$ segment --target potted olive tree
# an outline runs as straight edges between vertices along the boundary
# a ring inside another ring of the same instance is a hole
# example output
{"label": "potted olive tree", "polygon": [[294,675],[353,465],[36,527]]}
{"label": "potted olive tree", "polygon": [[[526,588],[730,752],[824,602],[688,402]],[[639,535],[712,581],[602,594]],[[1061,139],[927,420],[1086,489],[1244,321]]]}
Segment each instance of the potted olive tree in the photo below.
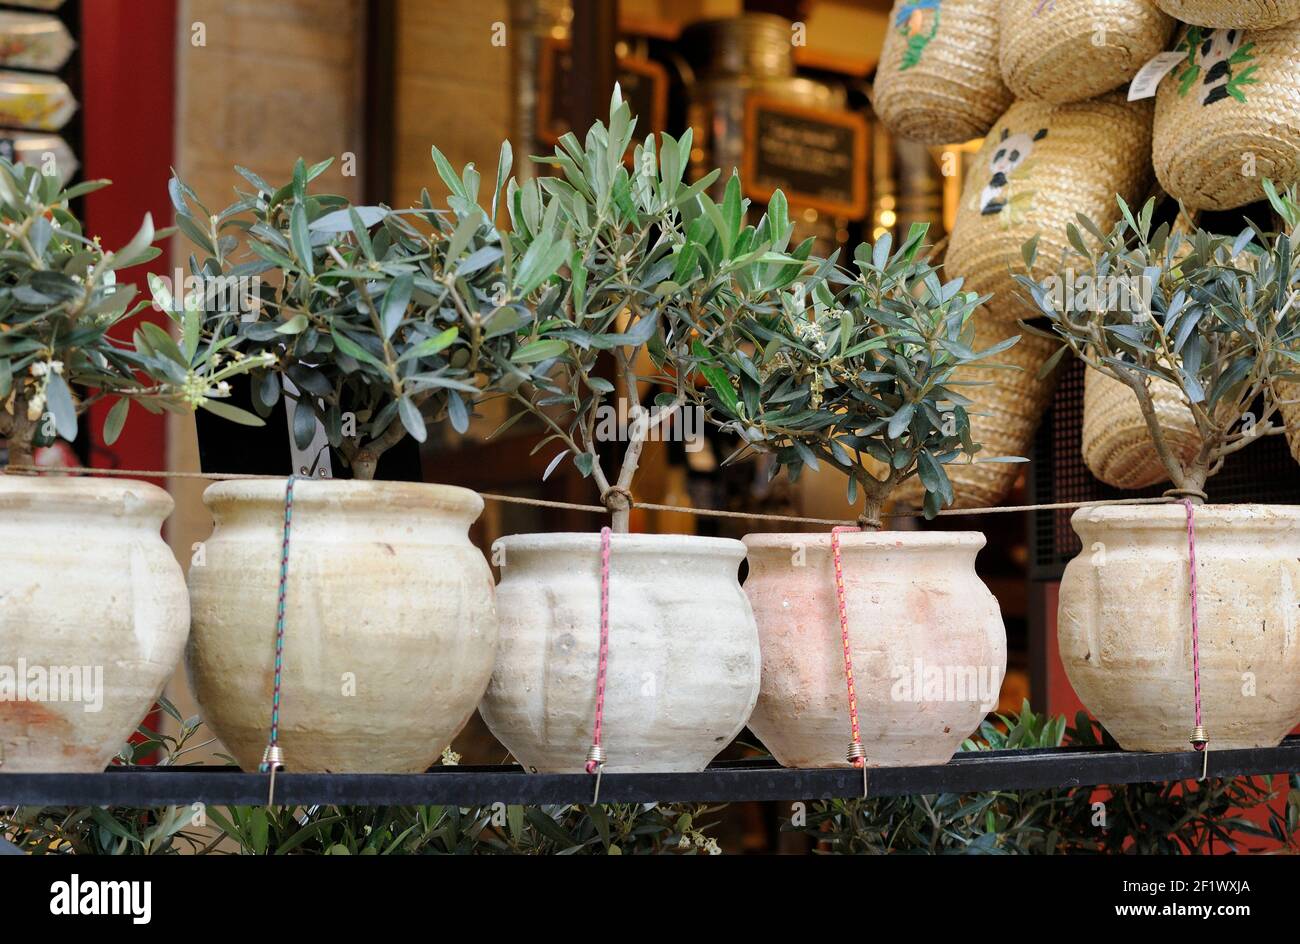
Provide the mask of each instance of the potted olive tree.
{"label": "potted olive tree", "polygon": [[[741,437],[744,452],[767,450],[791,478],[825,464],[846,474],[848,502],[861,505],[860,532],[840,534],[845,611],[867,765],[890,766],[945,763],[996,704],[1006,661],[1005,631],[996,600],[975,574],[975,557],[986,541],[980,532],[881,531],[881,511],[893,492],[915,477],[924,488],[927,516],[954,500],[946,465],[979,460],[958,372],[1015,344],[1016,337],[981,352],[970,349],[978,309],[987,299],[962,290],[961,280],[944,283],[923,256],[924,226],[915,226],[897,250],[888,236],[857,248],[852,272],[826,261],[814,276],[785,294],[779,311],[738,316],[722,309],[693,366],[709,381],[703,397],[711,419]],[[794,766],[845,766],[851,730],[832,534],[764,533],[744,537],[751,565],[745,587],[758,621],[763,655],[763,688],[749,725],[782,764]]]}
{"label": "potted olive tree", "polygon": [[[523,259],[544,252],[561,270],[534,294],[535,320],[520,329],[520,346],[502,367],[495,393],[547,425],[543,448],[558,449],[554,462],[573,461],[611,513],[609,663],[602,719],[608,771],[701,770],[743,727],[759,690],[759,650],[753,615],[736,577],[745,550],[739,541],[703,536],[627,534],[637,463],[648,437],[668,438],[681,432],[680,415],[689,398],[685,378],[673,367],[690,347],[692,334],[711,297],[722,294],[750,306],[798,276],[812,244],[786,254],[791,225],[782,217],[746,226],[739,181],[733,177],[719,206],[704,193],[717,172],[690,184],[683,182],[692,136],[649,138],[634,148],[630,167],[624,164],[635,121],[615,90],[608,124],[596,123],[581,142],[570,133],[544,162],[560,172],[509,188],[510,242]],[[593,740],[599,658],[602,535],[594,533],[515,535],[497,542],[502,647],[481,711],[494,733],[529,770],[580,771]],[[751,299],[741,300],[735,288],[744,280],[754,281]]]}
{"label": "potted olive tree", "polygon": [[[1077,694],[1123,747],[1139,750],[1186,750],[1194,719],[1192,624],[1193,603],[1188,532],[1194,526],[1199,614],[1200,691],[1207,734],[1217,748],[1275,746],[1300,720],[1300,647],[1293,643],[1300,572],[1300,509],[1290,506],[1205,504],[1205,484],[1227,457],[1266,436],[1284,432],[1279,389],[1300,372],[1300,269],[1294,250],[1300,218],[1293,191],[1281,196],[1268,184],[1265,188],[1283,224],[1279,233],[1250,228],[1234,238],[1199,230],[1187,235],[1151,226],[1151,204],[1136,216],[1122,203],[1122,220],[1106,233],[1084,220],[1087,237],[1076,230],[1060,267],[1089,275],[1095,290],[1064,302],[1052,277],[1018,277],[1069,353],[1132,391],[1173,488],[1169,495],[1193,505],[1092,507],[1075,512],[1072,522],[1085,550],[1067,566],[1061,586],[1059,628],[1061,658]],[[1153,384],[1175,387],[1195,423],[1201,446],[1189,454],[1172,449],[1152,400]]]}
{"label": "potted olive tree", "polygon": [[[293,433],[300,447],[309,446],[320,423],[330,446],[353,473],[352,480],[303,480],[295,488],[286,599],[280,743],[289,770],[416,771],[429,767],[472,714],[493,669],[497,632],[491,571],[467,534],[483,507],[478,494],[460,487],[374,480],[383,453],[408,435],[423,442],[429,421],[444,419],[464,431],[483,377],[517,348],[516,330],[532,318],[520,300],[549,276],[535,257],[512,260],[492,221],[504,179],[496,180],[490,211],[479,205],[480,178],[472,165],[453,175],[447,210],[435,210],[426,192],[422,206],[408,211],[350,204],[342,197],[313,194],[309,185],[328,165],[297,162],[291,181],[277,187],[240,168],[248,188],[229,209],[214,215],[178,180],[173,187],[179,224],[203,253],[190,264],[197,275],[261,279],[258,310],[232,324],[220,322],[238,350],[267,361],[251,375],[255,405],[264,412],[294,389]],[[194,613],[188,664],[197,697],[215,731],[245,769],[256,768],[267,742],[286,482],[242,479],[213,485],[204,495],[217,526],[189,577]]]}
{"label": "potted olive tree", "polygon": [[[148,483],[124,479],[45,477],[9,473],[0,478],[0,770],[101,772],[147,712],[176,668],[188,630],[188,604],[182,572],[159,532],[174,503],[166,492]],[[175,316],[184,323],[179,342],[154,323],[141,323],[130,342],[110,336],[110,331],[142,309],[135,286],[117,282],[116,272],[156,257],[154,226],[148,216],[132,240],[114,253],[86,235],[69,209],[70,200],[108,184],[92,180],[63,191],[56,178],[0,159],[0,438],[6,440],[8,469],[31,468],[36,446],[77,438],[81,416],[95,403],[111,403],[102,437],[110,444],[119,436],[133,403],[146,409],[235,411],[223,401],[227,380],[248,366],[226,358],[219,345],[200,342],[196,312]]]}

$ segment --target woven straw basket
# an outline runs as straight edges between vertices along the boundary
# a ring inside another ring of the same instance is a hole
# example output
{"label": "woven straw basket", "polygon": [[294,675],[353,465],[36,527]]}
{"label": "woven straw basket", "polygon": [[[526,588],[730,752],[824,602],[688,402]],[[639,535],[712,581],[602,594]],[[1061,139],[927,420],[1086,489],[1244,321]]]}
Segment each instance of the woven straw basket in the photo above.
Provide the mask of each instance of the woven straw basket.
{"label": "woven straw basket", "polygon": [[1106,230],[1120,217],[1115,195],[1120,194],[1131,204],[1138,204],[1148,188],[1152,106],[1149,101],[1125,103],[1123,93],[1114,93],[1093,101],[1062,105],[1018,101],[999,119],[978,154],[963,189],[944,267],[947,278],[965,277],[967,289],[994,296],[988,307],[993,314],[1012,321],[1028,312],[1015,297],[1019,292],[1011,272],[1024,272],[1022,245],[1032,237],[1039,235],[1039,266],[1052,266],[1068,247],[1066,228],[1081,212]]}
{"label": "woven straw basket", "polygon": [[1156,0],[1159,6],[1167,13],[1182,22],[1212,27],[1267,29],[1300,19],[1300,0]]}
{"label": "woven straw basket", "polygon": [[[1140,489],[1166,481],[1168,476],[1153,444],[1136,396],[1128,386],[1092,368],[1086,370],[1082,440],[1082,452],[1085,463],[1095,477],[1106,484],[1122,489]],[[1170,382],[1152,379],[1149,387],[1160,426],[1173,453],[1182,462],[1190,461],[1201,446],[1201,439],[1194,420],[1178,388]]]}
{"label": "woven straw basket", "polygon": [[1128,83],[1151,57],[1165,50],[1175,23],[1150,0],[1059,0],[1048,10],[1041,0],[1003,0],[1000,11],[999,56],[1003,80],[1018,98],[1057,103],[1077,102],[1098,96]]}
{"label": "woven straw basket", "polygon": [[[1017,101],[999,120],[977,156],[961,198],[944,265],[946,278],[964,277],[967,289],[994,296],[977,316],[981,345],[1021,332],[1021,343],[995,360],[1025,368],[1019,373],[993,369],[972,370],[973,378],[991,382],[962,392],[976,402],[970,411],[988,414],[972,418],[973,438],[984,445],[984,456],[1027,456],[1034,431],[1054,389],[1051,378],[1037,379],[1038,368],[1057,349],[1055,342],[1019,331],[1017,320],[1030,313],[1020,300],[1011,272],[1023,270],[1022,244],[1038,234],[1040,264],[1051,266],[1067,247],[1066,224],[1074,222],[1076,213],[1086,214],[1106,230],[1119,216],[1116,193],[1135,204],[1148,186],[1151,103],[1127,103],[1120,92],[1089,102],[1061,105]],[[950,465],[959,508],[1001,502],[1020,470],[1015,464]]]}
{"label": "woven straw basket", "polygon": [[[1020,334],[1020,343],[988,360],[1003,367],[967,367],[956,372],[955,380],[980,386],[955,386],[956,391],[976,402],[970,409],[973,441],[981,444],[980,458],[1011,456],[1026,458],[1037,426],[1052,397],[1055,386],[1054,377],[1038,379],[1038,371],[1060,344],[1022,330],[1015,321],[984,317],[988,312],[978,312],[973,350],[983,350],[1011,336]],[[1025,467],[1023,463],[969,463],[959,460],[945,466],[956,496],[952,508],[986,507],[1000,503]],[[918,480],[912,479],[897,493],[898,502],[919,508],[925,494]]]}
{"label": "woven straw basket", "polygon": [[1282,406],[1280,411],[1282,420],[1288,428],[1287,438],[1293,458],[1300,464],[1300,383],[1288,382],[1280,382],[1278,386],[1278,392],[1284,400],[1295,401]]}
{"label": "woven straw basket", "polygon": [[997,0],[900,0],[894,3],[874,86],[873,105],[883,124],[901,138],[932,144],[958,143],[983,135],[1012,101],[1011,93],[1003,84],[997,58]]}
{"label": "woven straw basket", "polygon": [[1261,179],[1270,178],[1282,187],[1300,179],[1300,28],[1300,22],[1268,30],[1258,31],[1210,30],[1191,26],[1180,32],[1178,46],[1191,48],[1191,63],[1177,67],[1162,83],[1157,98],[1153,143],[1153,161],[1158,179],[1166,191],[1190,208],[1221,210],[1234,208],[1261,199]]}

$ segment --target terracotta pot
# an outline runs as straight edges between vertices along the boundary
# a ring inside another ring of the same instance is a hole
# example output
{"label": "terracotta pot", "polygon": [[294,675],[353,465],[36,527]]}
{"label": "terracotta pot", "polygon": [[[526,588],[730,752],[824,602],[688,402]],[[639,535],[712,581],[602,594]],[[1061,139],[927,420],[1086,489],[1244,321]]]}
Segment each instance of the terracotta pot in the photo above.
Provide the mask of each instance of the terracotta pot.
{"label": "terracotta pot", "polygon": [[[1071,519],[1084,551],[1067,565],[1060,588],[1059,643],[1061,661],[1079,698],[1124,749],[1185,752],[1194,722],[1193,673],[1186,513],[1183,505],[1094,507],[1077,511]],[[1195,509],[1201,682],[1204,721],[1212,750],[1276,745],[1300,720],[1300,644],[1297,639],[1300,598],[1300,506],[1208,505]]]}
{"label": "terracotta pot", "polygon": [[[675,535],[619,534],[612,537],[610,571],[610,628],[602,742],[607,758],[605,772],[700,771],[743,729],[758,694],[760,655],[753,614],[736,578],[745,547],[736,540]],[[494,674],[479,710],[489,727],[522,765],[532,772],[581,772],[593,739],[600,638],[600,535],[569,533],[504,537],[494,545],[494,560],[502,566],[498,589],[501,643]]]}
{"label": "terracotta pot", "polygon": [[143,482],[125,480],[0,476],[0,762],[0,772],[102,772],[153,706],[180,659],[188,628],[189,608],[182,571],[159,533],[174,504],[165,491]]}
{"label": "terracotta pot", "polygon": [[[490,676],[497,636],[491,572],[481,553],[468,540],[467,531],[484,506],[475,492],[460,488],[416,483],[312,480],[296,483],[287,588],[280,736],[289,771],[410,772],[426,770],[470,718]],[[215,518],[215,529],[189,573],[194,618],[188,660],[191,683],[206,721],[244,769],[256,769],[268,740],[273,684],[274,648],[285,484],[261,480],[224,482],[207,488],[203,499]]]}
{"label": "terracotta pot", "polygon": [[[1006,665],[1006,633],[995,598],[977,576],[973,564],[986,539],[979,532],[932,532],[843,533],[840,538],[847,618],[862,739],[869,767],[944,764],[996,705]],[[758,622],[763,659],[763,683],[749,726],[782,765],[789,767],[844,767],[851,738],[843,648],[829,533],[746,535],[750,569],[745,586]]]}

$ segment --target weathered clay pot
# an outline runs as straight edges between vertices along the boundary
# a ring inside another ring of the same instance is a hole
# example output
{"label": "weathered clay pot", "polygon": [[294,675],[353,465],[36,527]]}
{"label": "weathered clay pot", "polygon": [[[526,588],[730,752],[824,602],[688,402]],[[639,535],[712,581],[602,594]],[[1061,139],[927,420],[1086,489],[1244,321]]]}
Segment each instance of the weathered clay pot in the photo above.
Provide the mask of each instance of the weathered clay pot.
{"label": "weathered clay pot", "polygon": [[[677,535],[612,535],[610,573],[610,629],[602,740],[607,757],[605,772],[692,771],[702,770],[743,729],[758,694],[760,654],[753,614],[736,578],[745,547],[735,540]],[[521,535],[503,538],[494,545],[494,560],[502,566],[499,588],[501,643],[494,674],[479,710],[492,731],[522,765],[532,772],[581,772],[592,740],[596,707],[600,633],[600,535],[572,533]]]}
{"label": "weathered clay pot", "polygon": [[[1078,696],[1121,746],[1129,750],[1186,751],[1194,722],[1193,670],[1186,514],[1183,505],[1097,507],[1078,510],[1071,519],[1084,551],[1067,565],[1060,588],[1059,645],[1063,666]],[[1276,745],[1300,720],[1300,609],[1300,506],[1208,505],[1195,510],[1201,681],[1204,720],[1212,750]]]}
{"label": "weathered clay pot", "polygon": [[174,504],[165,491],[143,482],[125,480],[0,476],[0,762],[0,772],[100,772],[117,753],[152,707],[180,659],[188,629],[189,606],[182,571],[159,533]]}
{"label": "weathered clay pot", "polygon": [[[861,732],[869,767],[944,764],[996,705],[1006,665],[1005,630],[996,600],[976,574],[973,564],[986,539],[979,532],[851,532],[840,536],[846,608]],[[851,734],[842,640],[829,534],[789,534],[746,535],[750,569],[745,586],[758,622],[763,659],[762,689],[750,722],[751,729],[782,765],[790,767],[846,767]]]}
{"label": "weathered clay pot", "polygon": [[[482,509],[482,499],[467,489],[415,483],[311,480],[296,482],[287,588],[280,741],[289,771],[410,772],[426,770],[470,718],[491,673],[497,638],[492,575],[482,555],[468,540],[467,531]],[[206,721],[244,769],[256,769],[268,740],[272,700],[274,649],[285,483],[261,480],[224,482],[208,488],[203,498],[215,518],[215,530],[188,574],[194,614],[188,661],[191,682]]]}

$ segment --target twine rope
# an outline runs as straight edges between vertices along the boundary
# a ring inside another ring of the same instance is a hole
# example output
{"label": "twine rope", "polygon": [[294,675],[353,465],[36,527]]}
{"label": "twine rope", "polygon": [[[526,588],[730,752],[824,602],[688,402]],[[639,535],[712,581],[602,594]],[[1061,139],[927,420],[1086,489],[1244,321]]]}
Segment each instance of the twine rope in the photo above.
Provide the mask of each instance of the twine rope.
{"label": "twine rope", "polygon": [[610,527],[602,527],[601,533],[600,616],[600,637],[597,682],[597,695],[592,746],[588,753],[585,769],[587,774],[598,774],[594,803],[598,802],[599,790],[599,775],[605,763],[605,755],[602,745],[602,734],[608,662],[611,531]]}
{"label": "twine rope", "polygon": [[[119,469],[105,469],[75,466],[43,466],[19,465],[6,468],[4,474],[75,474],[106,477],[149,478],[210,481],[265,480],[284,480],[282,475]],[[1168,504],[1177,501],[1177,497],[1165,495],[1160,497],[1061,502],[939,510],[937,517],[966,516],[1131,505]],[[857,523],[850,520],[767,513],[757,513],[639,502],[635,506],[644,510],[722,518],[836,526],[848,526]],[[604,514],[610,513],[605,506],[482,492],[477,492],[485,501]],[[903,519],[925,517],[919,509],[882,513],[881,518]]]}
{"label": "twine rope", "polygon": [[282,679],[288,570],[291,539],[295,476],[291,474],[286,483],[285,493],[282,542],[278,585],[272,706],[269,740],[259,770],[270,773],[268,806],[273,805],[276,770],[283,767],[283,754],[279,744],[279,727],[282,690]]}
{"label": "twine rope", "polygon": [[831,543],[835,583],[845,670],[851,731],[851,741],[847,759],[856,767],[864,766],[865,754],[862,747],[847,617],[839,535],[845,532],[858,532],[862,529],[855,527],[834,527],[831,532]]}
{"label": "twine rope", "polygon": [[1195,541],[1194,516],[1194,502],[1189,498],[1184,498],[1182,502],[1186,511],[1186,529],[1189,551],[1190,601],[1192,646],[1194,703],[1194,729],[1189,740],[1194,750],[1203,752],[1203,770],[1201,780],[1205,780],[1208,773],[1208,740],[1203,723],[1203,714],[1200,671],[1199,638],[1198,580]]}

